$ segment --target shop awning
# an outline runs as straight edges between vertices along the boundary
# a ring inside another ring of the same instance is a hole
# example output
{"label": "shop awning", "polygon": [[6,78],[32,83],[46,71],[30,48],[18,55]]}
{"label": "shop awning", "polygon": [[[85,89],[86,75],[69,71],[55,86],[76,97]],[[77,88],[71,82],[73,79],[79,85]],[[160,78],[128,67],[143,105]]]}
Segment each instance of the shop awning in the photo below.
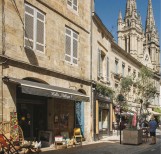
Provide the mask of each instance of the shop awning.
{"label": "shop awning", "polygon": [[150,110],[152,111],[148,111],[155,116],[157,116],[161,115],[161,113],[157,112]]}
{"label": "shop awning", "polygon": [[111,103],[111,99],[109,97],[98,94],[96,94],[96,99],[97,99],[103,102],[110,103]]}
{"label": "shop awning", "polygon": [[36,82],[20,79],[9,77],[3,77],[3,81],[7,82],[11,82],[21,86],[21,90],[23,94],[24,93],[34,95],[49,97],[53,97],[58,98],[71,100],[78,101],[85,101],[85,102],[89,101],[89,96],[87,96],[75,90],[70,89],[66,88],[59,87],[46,84]]}

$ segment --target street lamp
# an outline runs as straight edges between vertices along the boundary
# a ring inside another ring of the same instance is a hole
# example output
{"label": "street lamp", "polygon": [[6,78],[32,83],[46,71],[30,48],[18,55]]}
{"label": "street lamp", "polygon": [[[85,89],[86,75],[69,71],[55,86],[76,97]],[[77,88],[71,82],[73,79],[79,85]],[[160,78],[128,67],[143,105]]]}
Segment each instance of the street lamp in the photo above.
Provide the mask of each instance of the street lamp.
{"label": "street lamp", "polygon": [[121,94],[119,94],[117,98],[118,101],[120,106],[120,145],[121,143],[121,125],[122,121],[121,112],[122,112],[121,107],[123,106],[121,106],[124,100],[125,100],[123,95]]}

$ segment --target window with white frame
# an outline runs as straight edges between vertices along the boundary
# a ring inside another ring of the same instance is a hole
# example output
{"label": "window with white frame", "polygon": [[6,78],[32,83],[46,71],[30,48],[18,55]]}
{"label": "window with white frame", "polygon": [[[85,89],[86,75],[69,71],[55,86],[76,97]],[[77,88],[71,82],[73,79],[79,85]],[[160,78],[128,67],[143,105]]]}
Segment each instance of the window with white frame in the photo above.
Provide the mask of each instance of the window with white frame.
{"label": "window with white frame", "polygon": [[66,26],[65,35],[65,41],[66,39],[65,48],[65,61],[66,61],[72,64],[78,64],[78,35],[79,37],[78,33],[71,29],[67,27]]}
{"label": "window with white frame", "polygon": [[77,12],[78,10],[78,0],[67,0],[67,3],[69,7],[73,9],[73,10]]}
{"label": "window with white frame", "polygon": [[115,59],[115,73],[118,74],[118,59]]}
{"label": "window with white frame", "polygon": [[45,15],[37,9],[34,7],[28,4],[25,4],[25,39],[25,44],[24,42],[25,47],[28,47],[35,51],[45,52]]}

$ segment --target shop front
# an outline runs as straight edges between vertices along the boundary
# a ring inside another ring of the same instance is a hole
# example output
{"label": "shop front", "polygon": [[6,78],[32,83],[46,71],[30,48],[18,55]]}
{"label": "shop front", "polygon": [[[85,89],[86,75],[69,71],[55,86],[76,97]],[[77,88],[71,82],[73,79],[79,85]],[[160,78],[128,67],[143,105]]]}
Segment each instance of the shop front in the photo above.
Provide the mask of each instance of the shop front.
{"label": "shop front", "polygon": [[27,140],[39,140],[43,141],[49,145],[54,141],[54,137],[57,136],[64,135],[68,137],[72,136],[74,127],[80,127],[83,135],[84,133],[84,102],[89,101],[89,97],[82,93],[74,90],[60,87],[53,86],[43,83],[29,79],[30,78],[24,79],[19,79],[8,77],[4,77],[3,79],[6,84],[14,83],[16,86],[16,110],[18,119],[18,123],[22,129],[24,134],[24,138]]}
{"label": "shop front", "polygon": [[104,136],[106,136],[110,135],[111,127],[111,102],[109,98],[108,97],[104,97],[99,95],[97,95],[96,100],[96,105],[95,109],[96,113],[95,115],[96,115],[95,129],[96,133],[96,138],[94,139],[100,139]]}

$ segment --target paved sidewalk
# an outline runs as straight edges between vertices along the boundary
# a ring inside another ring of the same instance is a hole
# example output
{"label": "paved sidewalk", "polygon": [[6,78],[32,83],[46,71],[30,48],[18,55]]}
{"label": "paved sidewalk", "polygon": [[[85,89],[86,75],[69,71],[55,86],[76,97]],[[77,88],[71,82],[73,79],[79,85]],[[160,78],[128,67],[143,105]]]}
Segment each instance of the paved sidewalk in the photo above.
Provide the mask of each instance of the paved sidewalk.
{"label": "paved sidewalk", "polygon": [[94,142],[94,141],[90,143],[88,142],[84,142],[82,147],[80,146],[79,146],[72,148],[64,149],[60,150],[56,150],[53,148],[43,148],[42,151],[43,154],[73,154],[77,153],[82,154],[121,154],[137,154],[148,149],[154,148],[156,146],[161,145],[161,130],[157,130],[157,144],[155,145],[150,145],[150,143],[151,139],[149,137],[149,141],[145,143],[138,145],[128,145],[120,144],[120,136],[115,132],[116,133],[112,136],[109,136],[102,139],[98,141]]}

